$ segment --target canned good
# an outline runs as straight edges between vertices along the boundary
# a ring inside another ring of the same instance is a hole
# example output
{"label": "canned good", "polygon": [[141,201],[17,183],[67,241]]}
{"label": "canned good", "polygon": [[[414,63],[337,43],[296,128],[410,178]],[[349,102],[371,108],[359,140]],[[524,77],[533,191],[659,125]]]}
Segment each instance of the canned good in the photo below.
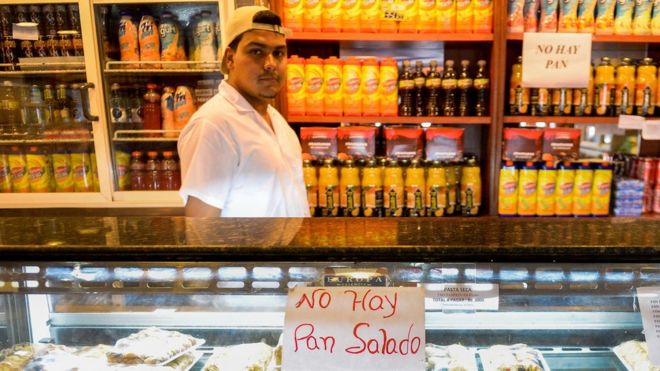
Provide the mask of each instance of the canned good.
{"label": "canned good", "polygon": [[638,179],[642,180],[646,186],[650,186],[650,187],[654,186],[655,182],[656,174],[655,175],[656,167],[656,160],[652,158],[641,158],[639,163],[638,172]]}
{"label": "canned good", "polygon": [[33,42],[30,40],[21,40],[20,42],[21,56],[24,58],[31,58],[35,57],[34,48]]}
{"label": "canned good", "polygon": [[33,45],[34,49],[34,55],[37,57],[47,57],[48,53],[46,45],[46,36],[40,36],[38,40],[34,41]]}
{"label": "canned good", "polygon": [[60,34],[60,39],[58,44],[59,46],[60,55],[65,57],[68,56],[74,56],[74,52],[73,41],[72,36],[68,34],[62,34],[61,36]]}
{"label": "canned good", "polygon": [[46,47],[48,54],[49,57],[58,57],[60,56],[60,52],[59,43],[55,35],[48,35],[46,38]]}
{"label": "canned good", "polygon": [[51,4],[47,4],[43,6],[42,10],[44,22],[44,31],[46,35],[53,35],[53,36],[57,34],[57,24],[55,18],[55,6]]}
{"label": "canned good", "polygon": [[29,11],[28,6],[24,5],[16,5],[14,11],[16,23],[22,23],[29,22]]}
{"label": "canned good", "polygon": [[660,214],[660,186],[656,185],[654,195],[653,212],[657,214]]}

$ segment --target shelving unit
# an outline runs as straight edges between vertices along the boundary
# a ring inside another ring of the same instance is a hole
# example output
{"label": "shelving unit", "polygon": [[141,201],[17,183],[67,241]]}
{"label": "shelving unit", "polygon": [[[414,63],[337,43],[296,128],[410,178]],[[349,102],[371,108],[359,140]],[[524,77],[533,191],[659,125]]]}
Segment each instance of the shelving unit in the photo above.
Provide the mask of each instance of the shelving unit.
{"label": "shelving unit", "polygon": [[294,41],[302,40],[311,41],[433,41],[488,42],[493,41],[493,33],[395,33],[354,33],[332,32],[295,32],[287,39]]}
{"label": "shelving unit", "polygon": [[541,122],[561,124],[581,124],[604,125],[616,125],[618,122],[618,117],[609,117],[587,116],[504,116],[503,121],[504,123],[537,122]]}
{"label": "shelving unit", "polygon": [[337,123],[341,122],[358,123],[374,123],[379,122],[385,124],[418,124],[425,123],[454,125],[491,125],[491,117],[472,117],[474,116],[466,117],[430,117],[426,116],[422,117],[399,117],[367,116],[288,116],[288,121],[294,124],[299,123]]}
{"label": "shelving unit", "polygon": [[[649,35],[647,36],[625,35],[593,35],[591,40],[595,43],[660,43],[660,36]],[[524,34],[522,33],[507,33],[507,40],[516,40],[520,41],[523,40]]]}

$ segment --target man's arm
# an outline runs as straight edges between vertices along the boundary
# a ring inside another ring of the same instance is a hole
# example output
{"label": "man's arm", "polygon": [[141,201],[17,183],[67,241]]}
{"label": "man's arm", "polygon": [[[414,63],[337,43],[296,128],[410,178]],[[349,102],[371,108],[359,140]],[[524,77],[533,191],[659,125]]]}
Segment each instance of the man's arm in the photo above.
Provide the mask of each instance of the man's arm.
{"label": "man's arm", "polygon": [[219,217],[221,214],[221,209],[217,208],[206,203],[197,198],[192,196],[188,196],[188,200],[185,206],[185,216],[190,217]]}

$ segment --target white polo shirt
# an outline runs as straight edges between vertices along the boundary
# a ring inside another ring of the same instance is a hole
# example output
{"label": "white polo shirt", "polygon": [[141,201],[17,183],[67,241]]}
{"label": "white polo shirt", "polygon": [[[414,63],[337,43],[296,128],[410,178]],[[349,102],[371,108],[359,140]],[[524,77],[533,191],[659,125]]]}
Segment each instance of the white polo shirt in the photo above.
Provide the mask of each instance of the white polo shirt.
{"label": "white polo shirt", "polygon": [[301,146],[296,134],[277,110],[269,105],[267,110],[272,122],[273,130],[237,90],[223,80],[219,87],[219,92],[193,115],[179,137],[178,146],[181,167],[182,183],[179,193],[186,204],[189,196],[193,196],[208,204],[221,209],[221,217],[299,217],[310,216],[302,170]]}

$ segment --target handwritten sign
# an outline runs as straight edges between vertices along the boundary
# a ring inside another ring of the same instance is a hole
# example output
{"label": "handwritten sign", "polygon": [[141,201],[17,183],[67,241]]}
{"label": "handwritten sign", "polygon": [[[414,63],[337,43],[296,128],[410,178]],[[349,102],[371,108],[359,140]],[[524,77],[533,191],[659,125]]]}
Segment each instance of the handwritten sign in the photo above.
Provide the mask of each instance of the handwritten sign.
{"label": "handwritten sign", "polygon": [[660,366],[660,287],[638,287],[637,291],[643,327],[649,353],[649,359],[655,366]]}
{"label": "handwritten sign", "polygon": [[499,285],[495,284],[455,283],[448,283],[446,284],[429,284],[425,286],[426,290],[426,296],[425,305],[427,310],[460,311],[496,311],[499,307]]}
{"label": "handwritten sign", "polygon": [[367,287],[295,287],[289,291],[285,316],[283,366],[284,370],[385,370],[423,370],[425,366],[425,349],[424,292],[422,288],[410,287],[371,288]]}
{"label": "handwritten sign", "polygon": [[641,116],[627,115],[620,115],[618,121],[618,128],[623,129],[633,129],[640,130],[642,129],[645,118]]}
{"label": "handwritten sign", "polygon": [[523,87],[572,88],[587,88],[590,68],[592,34],[554,33],[525,33],[523,37],[523,60],[522,83]]}
{"label": "handwritten sign", "polygon": [[646,120],[642,126],[642,131],[641,135],[644,140],[660,140],[660,120]]}

